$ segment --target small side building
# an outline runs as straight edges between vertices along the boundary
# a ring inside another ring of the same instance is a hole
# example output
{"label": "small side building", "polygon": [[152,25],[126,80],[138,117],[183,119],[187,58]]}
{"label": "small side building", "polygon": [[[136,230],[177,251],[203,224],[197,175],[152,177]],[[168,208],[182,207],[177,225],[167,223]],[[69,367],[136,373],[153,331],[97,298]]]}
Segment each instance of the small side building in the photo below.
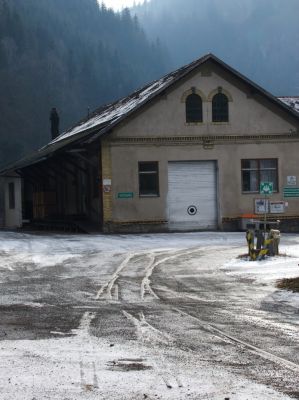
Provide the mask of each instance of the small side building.
{"label": "small side building", "polygon": [[[141,232],[205,230],[210,229],[237,230],[244,215],[260,215],[267,211],[269,219],[280,219],[284,230],[299,230],[299,113],[286,98],[278,99],[213,55],[209,54],[149,84],[127,97],[99,109],[32,155],[2,170],[2,176],[20,176],[23,185],[15,178],[5,178],[5,221],[20,222],[19,216],[38,224],[68,224],[81,227],[88,223],[105,232]],[[271,182],[274,193],[266,200],[259,194],[261,182]],[[15,212],[8,205],[13,186],[9,183],[14,183],[17,196]],[[22,202],[19,194],[22,187]]]}
{"label": "small side building", "polygon": [[22,226],[22,191],[21,187],[22,183],[21,178],[18,174],[14,173],[10,175],[0,177],[0,228],[14,229]]}

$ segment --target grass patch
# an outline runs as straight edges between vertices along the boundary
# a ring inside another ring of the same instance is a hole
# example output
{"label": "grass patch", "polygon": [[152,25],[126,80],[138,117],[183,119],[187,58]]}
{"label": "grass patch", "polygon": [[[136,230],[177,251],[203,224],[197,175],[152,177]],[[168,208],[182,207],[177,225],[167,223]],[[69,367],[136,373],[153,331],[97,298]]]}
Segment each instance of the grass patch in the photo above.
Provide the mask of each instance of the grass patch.
{"label": "grass patch", "polygon": [[284,289],[299,293],[299,277],[295,278],[285,278],[278,281],[276,286],[281,289]]}

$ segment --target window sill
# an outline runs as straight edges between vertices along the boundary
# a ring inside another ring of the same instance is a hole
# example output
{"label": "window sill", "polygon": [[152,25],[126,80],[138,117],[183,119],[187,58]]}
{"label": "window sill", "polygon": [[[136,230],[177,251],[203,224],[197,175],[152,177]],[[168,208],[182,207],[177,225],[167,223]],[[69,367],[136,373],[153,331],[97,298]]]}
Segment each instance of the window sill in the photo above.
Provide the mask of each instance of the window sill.
{"label": "window sill", "polygon": [[[242,190],[242,195],[248,195],[246,194],[251,195],[249,194],[254,195],[258,195],[262,197],[265,197],[265,195],[260,193],[260,192],[256,191],[248,192],[250,191],[246,192],[243,192]],[[280,192],[278,191],[273,191],[273,194],[277,194]],[[267,194],[266,196],[268,196]]]}
{"label": "window sill", "polygon": [[230,125],[230,122],[211,122],[208,124],[213,125]]}
{"label": "window sill", "polygon": [[206,124],[203,122],[185,122],[185,126],[200,126]]}

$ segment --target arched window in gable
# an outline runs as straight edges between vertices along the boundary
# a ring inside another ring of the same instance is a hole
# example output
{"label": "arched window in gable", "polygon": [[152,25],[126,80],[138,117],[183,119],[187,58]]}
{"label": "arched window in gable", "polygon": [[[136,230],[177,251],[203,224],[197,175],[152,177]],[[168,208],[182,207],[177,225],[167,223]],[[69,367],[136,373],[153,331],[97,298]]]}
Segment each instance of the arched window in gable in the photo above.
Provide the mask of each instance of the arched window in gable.
{"label": "arched window in gable", "polygon": [[228,98],[225,94],[221,93],[218,93],[213,96],[212,103],[212,121],[215,122],[227,122],[229,121],[229,117]]}
{"label": "arched window in gable", "polygon": [[187,123],[191,123],[202,122],[202,100],[200,96],[194,93],[191,93],[186,99],[186,121]]}

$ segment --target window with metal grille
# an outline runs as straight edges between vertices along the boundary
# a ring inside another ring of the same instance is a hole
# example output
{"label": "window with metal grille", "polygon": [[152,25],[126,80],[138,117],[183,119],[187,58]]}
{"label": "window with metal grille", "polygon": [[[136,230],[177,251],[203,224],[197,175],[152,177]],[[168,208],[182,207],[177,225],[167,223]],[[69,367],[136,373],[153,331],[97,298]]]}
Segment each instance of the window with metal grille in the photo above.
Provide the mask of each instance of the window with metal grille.
{"label": "window with metal grille", "polygon": [[193,93],[188,96],[186,100],[186,121],[187,123],[202,122],[202,100],[200,96],[196,94]]}
{"label": "window with metal grille", "polygon": [[227,96],[222,93],[218,93],[213,97],[212,102],[212,121],[215,122],[227,122],[229,121],[229,117],[228,100]]}
{"label": "window with metal grille", "polygon": [[247,193],[259,193],[260,187],[261,182],[273,182],[273,191],[278,192],[278,163],[277,159],[241,159],[242,181],[242,192]]}
{"label": "window with metal grille", "polygon": [[158,162],[139,162],[139,193],[140,197],[159,197],[159,179]]}
{"label": "window with metal grille", "polygon": [[15,187],[14,182],[9,182],[8,185],[8,189],[9,205],[9,209],[15,209]]}

